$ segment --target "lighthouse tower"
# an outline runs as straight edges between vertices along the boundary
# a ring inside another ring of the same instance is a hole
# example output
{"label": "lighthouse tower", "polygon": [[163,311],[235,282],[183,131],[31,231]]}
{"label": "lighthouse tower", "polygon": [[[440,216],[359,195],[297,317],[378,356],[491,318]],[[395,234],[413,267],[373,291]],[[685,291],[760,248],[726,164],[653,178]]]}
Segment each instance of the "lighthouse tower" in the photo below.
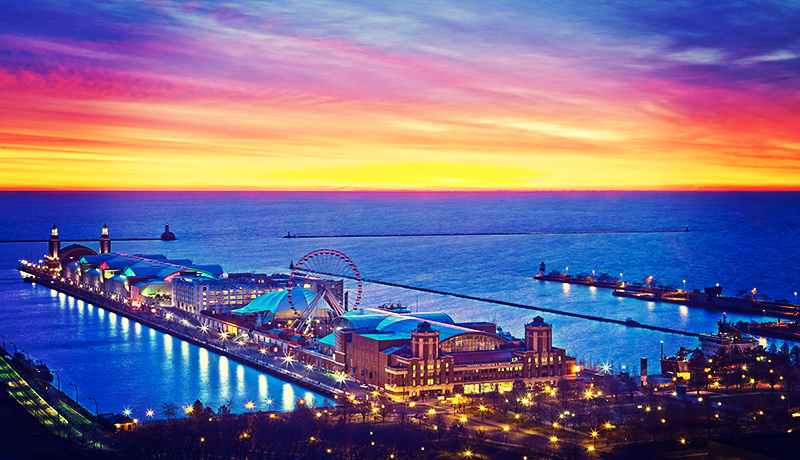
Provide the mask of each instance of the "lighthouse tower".
{"label": "lighthouse tower", "polygon": [[111,252],[111,240],[108,233],[108,228],[105,223],[103,226],[101,235],[99,241],[99,253],[102,254]]}
{"label": "lighthouse tower", "polygon": [[60,257],[61,241],[58,234],[58,230],[56,225],[54,224],[51,231],[51,236],[48,242],[48,255],[46,258],[45,265],[49,268],[54,268],[52,269],[60,268]]}

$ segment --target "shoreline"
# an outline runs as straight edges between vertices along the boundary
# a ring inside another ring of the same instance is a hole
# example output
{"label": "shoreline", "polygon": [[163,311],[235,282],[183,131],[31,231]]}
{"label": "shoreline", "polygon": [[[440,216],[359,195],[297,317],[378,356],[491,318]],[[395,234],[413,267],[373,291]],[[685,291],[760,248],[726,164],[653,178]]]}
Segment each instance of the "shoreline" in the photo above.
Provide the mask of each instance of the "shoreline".
{"label": "shoreline", "polygon": [[26,267],[17,267],[20,272],[33,275],[33,280],[28,280],[26,276],[24,281],[32,282],[37,284],[111,312],[160,332],[205,349],[261,372],[263,372],[298,386],[321,394],[326,397],[346,396],[350,392],[334,388],[321,382],[272,365],[268,363],[255,360],[244,354],[197,338],[172,327],[163,325],[155,320],[155,314],[143,312],[139,313],[131,311],[124,303],[96,294],[88,292],[55,279],[47,275]]}

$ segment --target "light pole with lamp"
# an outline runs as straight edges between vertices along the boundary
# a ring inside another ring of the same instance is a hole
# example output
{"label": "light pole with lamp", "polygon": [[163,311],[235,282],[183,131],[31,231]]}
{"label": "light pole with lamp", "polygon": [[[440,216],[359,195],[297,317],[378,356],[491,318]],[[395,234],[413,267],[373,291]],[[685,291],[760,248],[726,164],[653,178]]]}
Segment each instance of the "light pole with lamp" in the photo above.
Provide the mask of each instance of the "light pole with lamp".
{"label": "light pole with lamp", "polygon": [[[98,422],[99,420],[99,406],[97,402],[93,397],[89,397],[88,399],[94,401],[96,406],[96,416],[95,420],[93,424]],[[93,446],[97,445],[96,444],[96,428],[95,430],[93,426],[92,432],[93,440]]]}
{"label": "light pole with lamp", "polygon": [[3,345],[3,350],[5,350],[5,340],[4,335],[3,337],[0,333],[0,337],[2,337]]}
{"label": "light pole with lamp", "polygon": [[54,373],[55,373],[57,378],[57,383],[58,391],[62,391],[60,389],[60,376],[57,371],[53,370],[50,371]]}
{"label": "light pole with lamp", "polygon": [[70,382],[69,385],[74,387],[76,391],[76,398],[75,402],[78,403],[79,403],[79,396],[78,387],[74,384]]}
{"label": "light pole with lamp", "polygon": [[12,357],[16,358],[17,351],[17,347],[15,343],[12,341],[8,342],[12,345],[14,345],[14,356]]}

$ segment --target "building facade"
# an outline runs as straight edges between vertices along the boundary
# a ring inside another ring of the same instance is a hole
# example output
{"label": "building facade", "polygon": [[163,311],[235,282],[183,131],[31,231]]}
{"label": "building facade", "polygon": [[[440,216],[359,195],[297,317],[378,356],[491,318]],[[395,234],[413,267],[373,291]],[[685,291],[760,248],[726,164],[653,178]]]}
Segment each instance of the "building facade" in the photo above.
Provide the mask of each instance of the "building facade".
{"label": "building facade", "polygon": [[[566,350],[552,346],[552,327],[539,316],[525,326],[525,340],[520,340],[497,334],[495,326],[489,323],[455,324],[448,314],[440,313],[400,314],[377,309],[362,309],[333,319],[334,332],[320,341],[317,351],[308,354],[309,363],[329,368],[338,366],[352,378],[383,389],[394,399],[455,394],[473,394],[524,387],[538,383],[553,383],[564,378],[574,378],[575,358],[566,356]],[[320,363],[322,355],[328,357],[329,363]]]}

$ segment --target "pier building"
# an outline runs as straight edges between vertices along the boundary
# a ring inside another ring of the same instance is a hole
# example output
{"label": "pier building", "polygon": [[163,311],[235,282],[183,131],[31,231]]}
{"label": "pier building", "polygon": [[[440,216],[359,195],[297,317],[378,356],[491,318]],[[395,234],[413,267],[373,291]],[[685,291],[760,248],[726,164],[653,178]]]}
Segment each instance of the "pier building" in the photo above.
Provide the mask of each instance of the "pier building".
{"label": "pier building", "polygon": [[320,367],[342,371],[356,380],[382,388],[394,399],[455,394],[472,394],[523,387],[536,383],[552,383],[565,378],[574,378],[575,357],[566,356],[566,350],[552,346],[552,327],[538,316],[525,326],[525,340],[520,340],[499,334],[494,323],[472,323],[456,324],[448,314],[439,312],[410,314],[403,314],[381,309],[365,308],[340,315],[331,322],[334,332],[318,341],[318,347],[313,350],[297,350],[305,362]]}

